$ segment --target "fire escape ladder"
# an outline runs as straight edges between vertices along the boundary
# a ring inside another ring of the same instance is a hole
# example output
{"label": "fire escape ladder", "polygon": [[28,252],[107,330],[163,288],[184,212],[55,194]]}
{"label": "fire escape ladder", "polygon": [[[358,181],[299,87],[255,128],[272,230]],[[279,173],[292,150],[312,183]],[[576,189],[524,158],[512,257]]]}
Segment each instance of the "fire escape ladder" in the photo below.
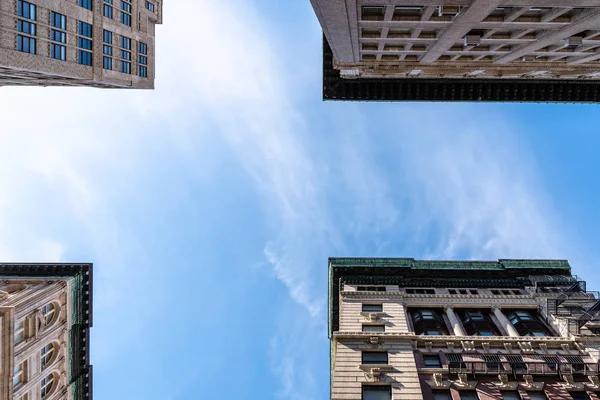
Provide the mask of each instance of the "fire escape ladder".
{"label": "fire escape ladder", "polygon": [[587,309],[579,319],[578,322],[579,327],[580,327],[584,326],[587,322],[591,321],[600,311],[600,300],[596,300],[596,302],[588,309]]}

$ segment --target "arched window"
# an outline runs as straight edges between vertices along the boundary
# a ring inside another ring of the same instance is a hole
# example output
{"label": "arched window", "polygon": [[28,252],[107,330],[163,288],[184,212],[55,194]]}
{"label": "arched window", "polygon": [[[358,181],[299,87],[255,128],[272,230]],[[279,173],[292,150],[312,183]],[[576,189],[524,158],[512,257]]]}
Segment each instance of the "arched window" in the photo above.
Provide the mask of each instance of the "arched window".
{"label": "arched window", "polygon": [[41,365],[43,369],[44,368],[54,361],[56,353],[57,353],[56,345],[53,343],[49,343],[41,349],[40,354]]}
{"label": "arched window", "polygon": [[56,386],[56,379],[55,374],[49,374],[41,381],[40,386],[40,393],[41,399],[44,399],[48,397],[54,390]]}
{"label": "arched window", "polygon": [[46,324],[51,324],[54,320],[57,311],[56,306],[52,303],[48,303],[41,308],[41,312]]}

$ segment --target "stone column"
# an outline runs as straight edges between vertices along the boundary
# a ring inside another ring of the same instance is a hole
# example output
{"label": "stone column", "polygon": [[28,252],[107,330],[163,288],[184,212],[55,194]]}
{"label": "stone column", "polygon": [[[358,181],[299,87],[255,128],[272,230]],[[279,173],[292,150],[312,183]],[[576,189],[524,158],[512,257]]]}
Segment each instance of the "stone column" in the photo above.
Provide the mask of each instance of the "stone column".
{"label": "stone column", "polygon": [[458,319],[451,306],[445,306],[444,308],[449,319],[451,325],[454,332],[454,335],[459,336],[467,336],[465,331],[461,323]]}
{"label": "stone column", "polygon": [[495,306],[496,307],[492,307],[494,314],[498,320],[501,325],[505,330],[511,337],[519,337],[520,335],[517,330],[516,330],[512,324],[503,313],[499,307]]}

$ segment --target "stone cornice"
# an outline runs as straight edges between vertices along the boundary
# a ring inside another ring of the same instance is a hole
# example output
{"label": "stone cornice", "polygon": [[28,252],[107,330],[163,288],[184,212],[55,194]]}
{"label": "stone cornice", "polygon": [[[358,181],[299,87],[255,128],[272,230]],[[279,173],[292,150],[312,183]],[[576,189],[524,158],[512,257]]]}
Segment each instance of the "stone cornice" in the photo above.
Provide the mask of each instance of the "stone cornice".
{"label": "stone cornice", "polygon": [[482,305],[486,308],[490,308],[490,306],[506,306],[508,305],[537,307],[536,296],[528,294],[526,295],[462,295],[440,294],[408,294],[401,292],[356,291],[342,291],[341,294],[342,299],[373,299],[384,300],[388,299],[395,300],[400,300],[407,306],[423,304],[435,304],[456,306],[465,305]]}

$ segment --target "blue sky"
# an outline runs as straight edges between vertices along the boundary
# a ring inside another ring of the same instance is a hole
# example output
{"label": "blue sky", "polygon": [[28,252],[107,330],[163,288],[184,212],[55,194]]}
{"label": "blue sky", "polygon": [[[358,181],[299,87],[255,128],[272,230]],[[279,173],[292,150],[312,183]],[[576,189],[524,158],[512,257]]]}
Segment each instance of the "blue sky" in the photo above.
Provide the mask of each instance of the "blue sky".
{"label": "blue sky", "polygon": [[93,352],[95,395],[100,399],[327,399],[329,389],[326,320],[327,256],[395,256],[438,259],[568,258],[576,273],[588,278],[589,287],[597,288],[599,218],[597,211],[600,134],[597,105],[322,103],[320,68],[321,33],[308,0],[259,0],[249,1],[177,0],[178,9],[166,1],[164,25],[157,28],[157,91],[150,92],[52,88],[0,88],[0,107],[3,124],[0,133],[0,259],[11,261],[92,261],[95,265]]}

